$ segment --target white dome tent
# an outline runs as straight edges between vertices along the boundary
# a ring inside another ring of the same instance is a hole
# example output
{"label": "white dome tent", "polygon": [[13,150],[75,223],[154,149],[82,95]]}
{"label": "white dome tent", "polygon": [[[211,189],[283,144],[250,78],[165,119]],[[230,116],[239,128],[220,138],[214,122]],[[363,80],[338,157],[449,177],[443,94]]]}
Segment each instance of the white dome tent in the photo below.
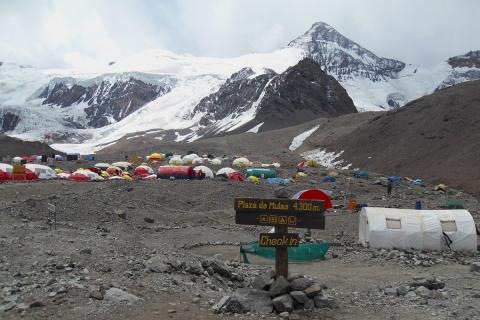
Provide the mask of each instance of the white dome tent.
{"label": "white dome tent", "polygon": [[169,163],[170,165],[181,166],[185,163],[184,162],[180,156],[178,155],[174,155],[169,161]]}
{"label": "white dome tent", "polygon": [[417,249],[438,250],[471,251],[475,252],[477,249],[477,238],[475,224],[471,214],[466,210],[421,210],[365,207],[367,208],[362,208],[359,218],[359,241],[365,246],[369,246],[373,248],[396,249]]}
{"label": "white dome tent", "polygon": [[240,158],[235,159],[232,164],[233,166],[240,167],[247,167],[251,165],[251,161],[248,159],[244,157],[240,157]]}
{"label": "white dome tent", "polygon": [[213,171],[209,168],[205,166],[198,166],[194,168],[194,171],[197,172],[201,171],[205,174],[205,178],[213,179],[214,178],[214,174]]}
{"label": "white dome tent", "polygon": [[34,172],[39,178],[40,179],[53,179],[57,178],[57,174],[56,173],[53,169],[49,167],[44,165],[34,164],[26,164],[26,168]]}
{"label": "white dome tent", "polygon": [[217,165],[215,166],[220,165],[222,164],[222,160],[218,158],[215,158],[213,159],[209,162],[213,165]]}
{"label": "white dome tent", "polygon": [[232,173],[236,172],[237,171],[233,169],[228,167],[224,167],[217,171],[216,175],[218,176],[221,175],[225,175],[227,176]]}

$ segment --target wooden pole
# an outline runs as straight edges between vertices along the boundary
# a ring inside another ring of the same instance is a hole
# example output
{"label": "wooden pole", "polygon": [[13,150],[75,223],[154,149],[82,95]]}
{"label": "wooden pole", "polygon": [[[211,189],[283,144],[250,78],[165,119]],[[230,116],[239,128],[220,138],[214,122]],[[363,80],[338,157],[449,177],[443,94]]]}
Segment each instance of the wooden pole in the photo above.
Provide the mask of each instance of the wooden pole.
{"label": "wooden pole", "polygon": [[[286,279],[288,276],[288,248],[286,247],[277,247],[276,250],[276,260],[275,264],[276,272],[276,277],[282,276]],[[279,226],[275,226],[275,233],[288,233],[288,227],[283,225]]]}

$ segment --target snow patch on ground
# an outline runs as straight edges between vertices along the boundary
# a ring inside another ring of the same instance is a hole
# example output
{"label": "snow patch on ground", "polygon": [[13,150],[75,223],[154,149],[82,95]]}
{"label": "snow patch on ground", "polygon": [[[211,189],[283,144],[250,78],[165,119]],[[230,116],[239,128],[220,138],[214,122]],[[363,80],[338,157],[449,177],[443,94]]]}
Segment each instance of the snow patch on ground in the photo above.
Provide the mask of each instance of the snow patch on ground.
{"label": "snow patch on ground", "polygon": [[339,152],[328,152],[324,149],[318,148],[320,149],[315,149],[307,151],[301,154],[302,157],[307,160],[312,160],[316,161],[321,165],[325,167],[333,167],[345,170],[349,168],[352,164],[345,164],[345,160],[339,159],[344,152],[343,150]]}
{"label": "snow patch on ground", "polygon": [[258,133],[259,128],[265,123],[263,122],[259,124],[250,129],[251,130],[245,131],[248,133]]}
{"label": "snow patch on ground", "polygon": [[290,146],[289,147],[290,150],[293,151],[299,148],[307,138],[311,136],[319,127],[319,124],[311,129],[300,134],[293,138],[293,139]]}

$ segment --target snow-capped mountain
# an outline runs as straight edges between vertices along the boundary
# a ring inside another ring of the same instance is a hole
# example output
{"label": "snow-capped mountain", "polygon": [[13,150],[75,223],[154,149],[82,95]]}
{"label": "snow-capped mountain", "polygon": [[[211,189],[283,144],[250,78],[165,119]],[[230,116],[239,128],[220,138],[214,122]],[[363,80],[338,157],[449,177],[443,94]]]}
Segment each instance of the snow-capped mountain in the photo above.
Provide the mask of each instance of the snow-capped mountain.
{"label": "snow-capped mountain", "polygon": [[314,60],[329,74],[333,75],[337,80],[342,81],[349,79],[364,78],[375,82],[397,77],[399,72],[405,68],[405,63],[393,59],[381,58],[341,34],[331,26],[323,22],[316,23],[303,35],[290,42],[288,46],[302,49],[306,55]]}
{"label": "snow-capped mountain", "polygon": [[[101,148],[130,133],[154,130],[173,130],[177,141],[198,139],[203,136],[248,130],[259,131],[263,100],[268,99],[274,104],[282,105],[273,99],[275,86],[279,84],[284,72],[305,57],[313,58],[326,73],[336,78],[345,89],[359,111],[382,110],[399,107],[416,98],[453,84],[480,78],[479,51],[451,58],[432,68],[426,68],[380,57],[344,36],[326,23],[319,22],[314,24],[305,34],[290,42],[286,47],[270,53],[245,55],[235,58],[210,58],[174,53],[163,50],[149,50],[107,65],[98,65],[83,69],[44,70],[10,63],[0,63],[0,131],[25,139],[40,139],[45,132],[53,132],[58,142],[84,142],[79,147],[82,151]],[[72,150],[73,146],[55,146]],[[246,123],[256,125],[249,129]],[[320,92],[326,87],[318,86]]]}

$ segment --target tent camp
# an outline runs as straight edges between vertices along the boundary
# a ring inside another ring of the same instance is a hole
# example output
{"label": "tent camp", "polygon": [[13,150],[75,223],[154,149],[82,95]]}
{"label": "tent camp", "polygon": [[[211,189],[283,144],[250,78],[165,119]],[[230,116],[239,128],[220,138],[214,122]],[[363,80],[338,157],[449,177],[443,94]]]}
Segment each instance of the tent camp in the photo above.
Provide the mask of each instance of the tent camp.
{"label": "tent camp", "polygon": [[394,248],[403,249],[412,249],[468,251],[475,252],[477,249],[477,239],[475,223],[470,213],[465,210],[419,210],[366,207],[361,210],[359,218],[359,241],[365,246],[369,246],[373,248],[381,248],[390,249]]}
{"label": "tent camp", "polygon": [[51,168],[47,166],[43,165],[35,164],[26,164],[26,168],[30,170],[36,174],[39,178],[40,179],[53,179],[57,178],[56,172]]}
{"label": "tent camp", "polygon": [[214,178],[214,174],[212,170],[209,168],[205,166],[198,166],[194,168],[194,170],[197,174],[200,171],[204,173],[205,174],[205,178],[213,179]]}
{"label": "tent camp", "polygon": [[88,170],[84,170],[80,169],[71,174],[68,179],[74,181],[102,181],[105,179],[94,172]]}

